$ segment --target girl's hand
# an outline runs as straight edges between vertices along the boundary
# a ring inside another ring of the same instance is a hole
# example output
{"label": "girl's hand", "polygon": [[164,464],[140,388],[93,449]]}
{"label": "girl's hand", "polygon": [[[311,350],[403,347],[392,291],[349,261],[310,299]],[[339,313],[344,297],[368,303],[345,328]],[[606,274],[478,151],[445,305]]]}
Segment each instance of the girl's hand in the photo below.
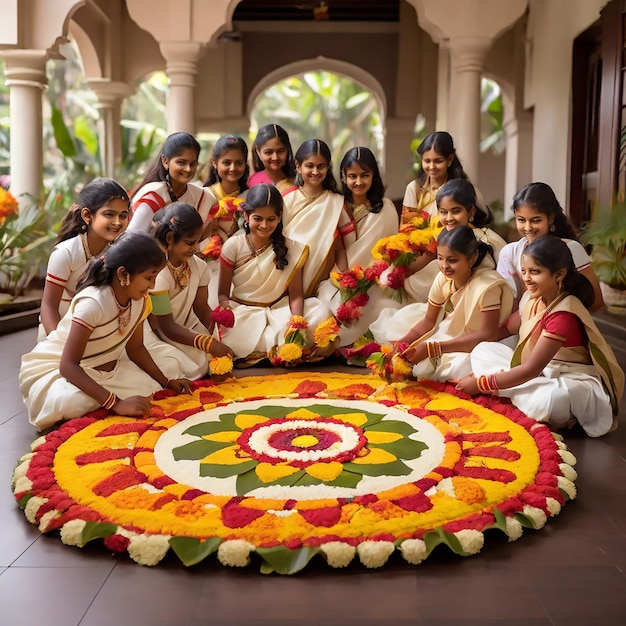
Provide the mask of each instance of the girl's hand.
{"label": "girl's hand", "polygon": [[178,394],[183,393],[192,394],[192,382],[185,378],[180,378],[178,379],[172,379],[167,382],[166,388],[170,389],[174,391]]}
{"label": "girl's hand", "polygon": [[229,356],[234,359],[234,353],[230,347],[223,343],[216,340],[214,340],[210,348],[210,352],[212,356],[216,357]]}
{"label": "girl's hand", "polygon": [[464,392],[469,395],[475,395],[479,393],[479,391],[476,380],[475,375],[472,373],[462,378],[456,385],[454,389]]}
{"label": "girl's hand", "polygon": [[425,359],[428,355],[427,353],[426,342],[415,344],[411,344],[401,355],[410,362],[414,364],[418,363]]}
{"label": "girl's hand", "polygon": [[145,417],[149,415],[152,405],[150,397],[138,396],[132,396],[124,399],[120,399],[113,405],[112,410],[115,413],[122,416],[139,417]]}

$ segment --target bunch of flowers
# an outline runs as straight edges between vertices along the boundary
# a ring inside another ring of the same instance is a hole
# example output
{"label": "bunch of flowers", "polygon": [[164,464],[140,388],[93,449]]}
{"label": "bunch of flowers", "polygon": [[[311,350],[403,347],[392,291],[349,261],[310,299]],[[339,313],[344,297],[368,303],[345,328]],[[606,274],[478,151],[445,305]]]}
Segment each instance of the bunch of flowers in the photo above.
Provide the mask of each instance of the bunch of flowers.
{"label": "bunch of flowers", "polygon": [[309,326],[304,316],[292,315],[288,321],[286,330],[284,335],[285,341],[282,345],[273,346],[267,355],[274,366],[295,366],[302,362],[308,354],[307,345],[307,337],[306,330]]}
{"label": "bunch of flowers", "polygon": [[310,356],[311,360],[320,359],[328,356],[334,352],[339,334],[339,326],[335,317],[331,316],[326,320],[320,323],[315,329],[313,335],[314,346]]}
{"label": "bunch of flowers", "polygon": [[206,244],[202,249],[199,254],[203,259],[208,260],[217,260],[220,256],[223,243],[222,238],[217,234],[211,236],[208,240]]}
{"label": "bunch of flowers", "polygon": [[403,351],[408,347],[408,344],[399,343],[394,348],[387,345],[380,346],[380,352],[372,353],[366,362],[366,366],[374,373],[385,380],[389,383],[407,380],[412,377],[412,364],[402,356]]}
{"label": "bunch of flowers", "polygon": [[341,323],[349,323],[357,319],[361,316],[361,307],[365,306],[369,300],[368,291],[375,281],[370,274],[368,278],[367,271],[360,265],[356,265],[352,268],[344,272],[332,272],[330,277],[333,284],[338,288],[342,303],[338,308],[336,315],[337,320]]}
{"label": "bunch of flowers", "polygon": [[221,377],[226,376],[233,371],[233,361],[231,357],[227,355],[224,356],[211,358],[209,364],[210,372],[213,377]]}
{"label": "bunch of flowers", "polygon": [[8,191],[1,187],[0,188],[0,227],[2,227],[7,219],[13,216],[17,216],[18,210],[18,203],[15,197]]}
{"label": "bunch of flowers", "polygon": [[224,217],[234,217],[243,201],[243,198],[238,198],[230,196],[226,196],[210,208],[209,213],[209,217],[216,219]]}
{"label": "bunch of flowers", "polygon": [[356,365],[365,368],[367,359],[374,353],[380,351],[381,347],[376,341],[369,328],[365,334],[361,335],[350,347],[345,347],[340,349],[340,353],[350,365]]}
{"label": "bunch of flowers", "polygon": [[214,309],[211,313],[211,319],[214,324],[227,328],[231,328],[234,326],[235,318],[234,314],[232,310],[229,306],[224,306],[220,305]]}

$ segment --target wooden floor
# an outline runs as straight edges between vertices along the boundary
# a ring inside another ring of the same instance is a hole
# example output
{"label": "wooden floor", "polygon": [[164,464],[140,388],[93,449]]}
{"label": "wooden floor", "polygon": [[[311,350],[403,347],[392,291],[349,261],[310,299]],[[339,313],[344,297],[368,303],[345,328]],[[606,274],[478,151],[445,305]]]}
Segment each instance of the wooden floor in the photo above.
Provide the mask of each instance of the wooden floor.
{"label": "wooden floor", "polygon": [[[171,556],[156,568],[141,567],[125,557],[114,558],[100,545],[80,549],[64,546],[57,536],[42,536],[16,506],[9,487],[12,468],[37,435],[27,420],[17,384],[20,356],[34,345],[35,329],[0,337],[0,505],[0,625],[99,626],[267,625],[382,626],[416,625],[437,626],[548,626],[623,626],[626,622],[626,410],[621,411],[621,428],[600,439],[588,439],[579,431],[565,433],[567,444],[578,459],[578,497],[540,531],[527,531],[518,542],[508,543],[500,533],[489,534],[481,554],[462,559],[439,547],[425,563],[413,567],[398,558],[380,570],[368,571],[358,564],[344,570],[332,570],[320,561],[292,577],[263,576],[254,567],[241,570],[219,566],[214,561],[187,569]],[[623,324],[608,325],[622,365],[626,367]],[[267,370],[246,370],[246,376]]]}

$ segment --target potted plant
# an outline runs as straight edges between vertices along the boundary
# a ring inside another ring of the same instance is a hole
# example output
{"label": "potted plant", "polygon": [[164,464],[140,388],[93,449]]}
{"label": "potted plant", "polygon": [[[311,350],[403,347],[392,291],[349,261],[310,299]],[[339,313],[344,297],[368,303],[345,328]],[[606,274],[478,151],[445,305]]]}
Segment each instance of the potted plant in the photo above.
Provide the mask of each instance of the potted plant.
{"label": "potted plant", "polygon": [[597,207],[592,220],[583,227],[581,234],[581,238],[584,243],[592,247],[591,256],[593,267],[599,279],[604,299],[609,311],[626,316],[626,201],[614,202],[613,207]]}

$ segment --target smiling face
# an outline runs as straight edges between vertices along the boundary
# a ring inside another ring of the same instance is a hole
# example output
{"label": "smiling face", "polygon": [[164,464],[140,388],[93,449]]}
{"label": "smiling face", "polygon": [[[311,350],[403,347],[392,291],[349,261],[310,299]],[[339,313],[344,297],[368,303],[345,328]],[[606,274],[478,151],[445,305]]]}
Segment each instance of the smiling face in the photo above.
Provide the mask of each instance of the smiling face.
{"label": "smiling face", "polygon": [[353,197],[354,204],[363,204],[367,202],[367,194],[372,185],[373,179],[373,175],[371,170],[365,169],[358,163],[354,163],[343,170],[342,175],[347,187],[351,192]]}
{"label": "smiling face", "polygon": [[476,255],[468,257],[452,249],[445,245],[437,245],[437,260],[440,271],[449,279],[453,280],[456,290],[464,285],[471,276],[473,264],[476,260]]}
{"label": "smiling face", "polygon": [[466,207],[461,205],[450,196],[446,196],[440,199],[438,208],[439,222],[448,230],[452,230],[458,226],[465,225],[469,225],[470,218],[474,218],[475,210],[473,206],[469,211]]}
{"label": "smiling face", "polygon": [[169,171],[170,179],[173,186],[182,187],[186,185],[195,177],[198,165],[198,155],[192,148],[187,148],[182,150],[180,154],[168,159],[163,154],[161,157],[164,168]]}
{"label": "smiling face", "polygon": [[281,215],[277,215],[275,209],[270,206],[264,206],[245,213],[245,219],[249,226],[250,230],[250,235],[256,248],[260,247],[269,240],[272,234],[277,227],[281,219]]}
{"label": "smiling face", "polygon": [[311,191],[317,191],[321,190],[323,182],[328,172],[330,164],[321,154],[313,154],[305,158],[302,163],[296,162],[296,171],[302,176],[303,186]]}
{"label": "smiling face", "polygon": [[81,216],[88,227],[87,236],[90,249],[94,253],[100,252],[106,244],[114,241],[120,234],[126,230],[129,222],[129,207],[128,202],[120,198],[116,198],[111,200],[92,214],[88,208],[81,209]]}
{"label": "smiling face", "polygon": [[454,159],[454,153],[447,157],[440,154],[433,149],[431,149],[424,152],[422,156],[421,163],[423,170],[429,177],[432,185],[436,187],[440,186],[446,181],[448,168]]}
{"label": "smiling face", "polygon": [[257,154],[269,176],[276,174],[282,174],[282,168],[286,165],[288,154],[288,149],[278,137],[272,137],[264,145],[257,149]]}
{"label": "smiling face", "polygon": [[556,298],[559,292],[559,286],[565,277],[566,273],[566,269],[562,268],[553,273],[547,268],[538,264],[532,256],[523,254],[521,260],[521,267],[522,279],[531,299],[542,298],[547,305]]}
{"label": "smiling face", "polygon": [[530,243],[531,242],[550,233],[550,226],[551,226],[554,220],[554,216],[549,216],[532,207],[521,205],[515,211],[515,219],[518,232],[522,237],[526,237]]}
{"label": "smiling face", "polygon": [[168,247],[168,258],[171,264],[176,267],[182,262],[186,261],[196,253],[202,236],[203,228],[201,225],[195,232],[181,238],[177,241],[174,241],[174,237],[172,233],[168,233],[167,237]]}
{"label": "smiling face", "polygon": [[239,180],[244,174],[246,165],[245,158],[242,152],[236,148],[224,151],[217,159],[212,159],[211,163],[217,172],[219,179],[223,182],[229,183],[238,187]]}

